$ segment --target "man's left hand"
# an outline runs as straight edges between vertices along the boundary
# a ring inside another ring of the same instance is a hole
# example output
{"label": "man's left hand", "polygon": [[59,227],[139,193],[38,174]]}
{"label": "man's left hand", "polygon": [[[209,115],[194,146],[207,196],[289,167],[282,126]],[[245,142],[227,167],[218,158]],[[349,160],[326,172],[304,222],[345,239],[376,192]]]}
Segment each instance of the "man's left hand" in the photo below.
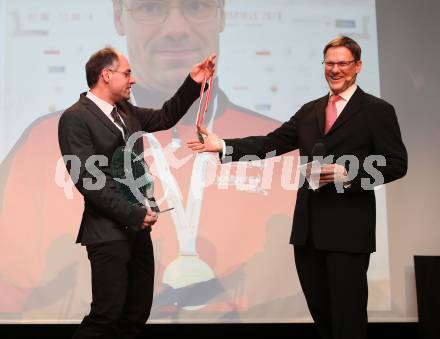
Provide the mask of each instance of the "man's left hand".
{"label": "man's left hand", "polygon": [[193,66],[190,73],[191,78],[198,83],[202,83],[205,77],[207,79],[211,77],[215,72],[215,66],[216,56],[215,52],[201,62]]}
{"label": "man's left hand", "polygon": [[325,164],[321,166],[320,179],[320,184],[332,183],[334,182],[345,183],[349,181],[348,178],[348,174],[345,167],[341,165],[337,164]]}

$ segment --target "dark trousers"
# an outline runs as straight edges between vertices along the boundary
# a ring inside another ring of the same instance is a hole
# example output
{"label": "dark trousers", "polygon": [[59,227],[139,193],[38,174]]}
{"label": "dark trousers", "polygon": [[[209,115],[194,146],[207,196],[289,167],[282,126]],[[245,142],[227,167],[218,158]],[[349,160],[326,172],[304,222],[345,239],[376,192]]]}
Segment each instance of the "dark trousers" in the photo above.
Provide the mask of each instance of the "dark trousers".
{"label": "dark trousers", "polygon": [[370,254],[366,253],[355,254],[338,252],[322,251],[316,249],[309,237],[305,246],[294,246],[295,262],[300,282],[311,314],[320,334],[323,339],[365,339],[367,335],[367,305],[368,295],[367,276]]}
{"label": "dark trousers", "polygon": [[73,337],[74,339],[87,338],[135,338],[142,330],[149,316],[152,304],[154,280],[154,256],[150,233],[146,231],[140,231],[128,241],[111,241],[87,246],[88,257],[91,264],[92,286],[92,300],[90,313],[83,320]]}

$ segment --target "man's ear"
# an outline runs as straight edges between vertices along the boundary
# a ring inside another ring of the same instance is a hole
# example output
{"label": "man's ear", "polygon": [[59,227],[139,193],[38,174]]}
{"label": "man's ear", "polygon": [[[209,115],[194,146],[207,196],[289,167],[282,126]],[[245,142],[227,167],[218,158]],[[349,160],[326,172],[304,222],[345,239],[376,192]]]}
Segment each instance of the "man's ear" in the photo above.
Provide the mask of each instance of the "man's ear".
{"label": "man's ear", "polygon": [[100,76],[104,82],[105,83],[109,83],[110,80],[112,75],[111,76],[111,72],[107,69],[103,69],[101,72]]}
{"label": "man's ear", "polygon": [[122,0],[113,0],[113,15],[115,28],[118,34],[122,36],[126,35],[125,34],[125,30],[123,22],[122,23],[123,7]]}
{"label": "man's ear", "polygon": [[356,74],[360,73],[360,72],[362,68],[362,62],[360,59],[356,64]]}

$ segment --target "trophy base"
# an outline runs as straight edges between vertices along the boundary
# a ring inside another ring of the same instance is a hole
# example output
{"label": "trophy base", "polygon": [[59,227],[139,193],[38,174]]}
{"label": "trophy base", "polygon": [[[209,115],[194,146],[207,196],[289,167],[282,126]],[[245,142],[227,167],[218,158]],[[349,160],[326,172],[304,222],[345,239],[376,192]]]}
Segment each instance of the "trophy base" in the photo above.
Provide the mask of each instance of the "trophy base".
{"label": "trophy base", "polygon": [[[191,285],[213,279],[215,276],[213,271],[208,264],[203,261],[196,255],[181,255],[170,263],[167,267],[164,272],[162,281],[174,289],[182,288]],[[188,310],[199,310],[207,305],[195,305],[193,306],[184,306],[183,309]]]}

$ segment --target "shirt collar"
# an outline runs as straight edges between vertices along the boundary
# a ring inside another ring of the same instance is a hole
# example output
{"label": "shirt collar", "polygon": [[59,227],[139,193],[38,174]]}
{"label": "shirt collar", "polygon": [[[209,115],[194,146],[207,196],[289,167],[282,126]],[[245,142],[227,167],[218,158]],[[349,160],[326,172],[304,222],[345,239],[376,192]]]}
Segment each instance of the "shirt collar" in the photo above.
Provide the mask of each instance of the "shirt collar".
{"label": "shirt collar", "polygon": [[[344,91],[338,95],[345,101],[348,102],[356,90],[357,89],[357,85],[358,84],[354,83]],[[334,94],[333,93],[330,89],[330,96]]]}
{"label": "shirt collar", "polygon": [[86,95],[86,97],[90,99],[93,103],[94,102],[109,118],[114,106],[98,97],[91,92],[89,90]]}

